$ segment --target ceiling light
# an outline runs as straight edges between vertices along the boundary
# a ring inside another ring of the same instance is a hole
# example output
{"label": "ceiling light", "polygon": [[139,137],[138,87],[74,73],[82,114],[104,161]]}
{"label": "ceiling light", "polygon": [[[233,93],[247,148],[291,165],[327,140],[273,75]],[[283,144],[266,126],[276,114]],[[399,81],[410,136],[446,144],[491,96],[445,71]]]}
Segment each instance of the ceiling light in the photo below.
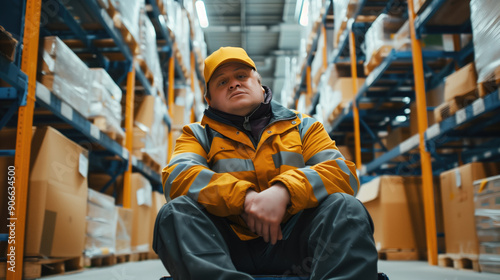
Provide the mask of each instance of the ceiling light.
{"label": "ceiling light", "polygon": [[401,122],[401,123],[406,121],[407,119],[407,117],[405,116],[396,116],[396,120],[397,122]]}
{"label": "ceiling light", "polygon": [[204,2],[202,0],[198,0],[195,4],[199,21],[202,28],[205,28],[209,26],[209,24],[206,11]]}

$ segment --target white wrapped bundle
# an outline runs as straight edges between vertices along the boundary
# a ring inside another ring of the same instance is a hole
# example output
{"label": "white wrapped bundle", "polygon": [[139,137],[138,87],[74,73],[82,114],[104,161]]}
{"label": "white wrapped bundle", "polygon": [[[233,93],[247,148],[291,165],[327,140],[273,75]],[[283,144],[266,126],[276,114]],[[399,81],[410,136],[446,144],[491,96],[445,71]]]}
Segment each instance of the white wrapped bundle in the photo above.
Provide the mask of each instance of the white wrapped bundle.
{"label": "white wrapped bundle", "polygon": [[492,80],[495,70],[500,67],[500,48],[498,47],[500,43],[500,2],[497,0],[470,0],[471,16],[471,20],[473,36],[475,63],[478,78],[477,82],[479,83]]}
{"label": "white wrapped bundle", "polygon": [[47,85],[55,95],[59,97],[84,116],[88,117],[89,106],[90,106],[88,99],[89,86],[91,79],[89,68],[64,42],[57,37],[44,37],[44,47],[42,73],[48,76],[53,76],[53,84]]}

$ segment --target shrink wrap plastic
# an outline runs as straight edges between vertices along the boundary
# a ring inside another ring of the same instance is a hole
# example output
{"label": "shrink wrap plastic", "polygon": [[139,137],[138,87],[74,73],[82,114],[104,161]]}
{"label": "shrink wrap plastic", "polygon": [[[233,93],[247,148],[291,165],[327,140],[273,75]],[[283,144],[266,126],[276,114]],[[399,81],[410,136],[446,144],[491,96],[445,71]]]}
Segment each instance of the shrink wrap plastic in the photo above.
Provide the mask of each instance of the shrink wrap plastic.
{"label": "shrink wrap plastic", "polygon": [[398,31],[403,24],[403,20],[399,18],[390,16],[386,14],[380,14],[377,18],[372,24],[365,34],[365,40],[363,46],[362,45],[366,57],[365,61],[365,65],[370,62],[371,57],[380,49],[385,46],[394,47],[393,34]]}
{"label": "shrink wrap plastic", "polygon": [[498,47],[500,43],[500,4],[498,0],[470,0],[471,16],[471,20],[473,37],[475,61],[476,70],[478,75],[478,83],[492,80],[496,68],[500,67],[500,48]]}
{"label": "shrink wrap plastic", "polygon": [[[143,131],[145,132],[144,140],[144,147],[142,148],[142,152],[146,153],[157,163],[161,166],[165,166],[167,162],[168,136],[168,128],[164,121],[164,116],[167,115],[167,108],[160,96],[149,96],[146,98],[150,99],[154,98],[154,105],[145,108],[147,116],[142,123],[141,118],[136,118],[135,125]],[[151,107],[153,112],[149,111]],[[152,104],[150,102],[146,102],[148,104]]]}
{"label": "shrink wrap plastic", "polygon": [[140,42],[140,56],[145,62],[150,70],[153,74],[154,78],[154,87],[158,89],[163,96],[163,79],[157,47],[156,38],[156,32],[154,27],[152,23],[147,14],[143,13],[141,16]]}
{"label": "shrink wrap plastic", "polygon": [[116,234],[118,213],[115,207],[115,199],[112,197],[101,193],[92,189],[88,190],[87,224],[85,250],[85,255],[88,257],[92,257],[98,255],[106,255],[115,253]]}
{"label": "shrink wrap plastic", "polygon": [[334,26],[334,30],[335,46],[338,42],[338,39],[342,32],[346,29],[348,20],[354,16],[358,12],[359,8],[359,0],[334,0],[334,19],[335,17]]}
{"label": "shrink wrap plastic", "polygon": [[144,0],[111,0],[115,8],[119,11],[121,18],[122,22],[128,30],[136,40],[139,38],[139,23],[140,13],[141,9],[143,9],[145,4]]}
{"label": "shrink wrap plastic", "polygon": [[84,116],[88,118],[89,110],[89,103],[88,99],[89,85],[91,82],[91,76],[90,71],[86,64],[67,46],[57,37],[46,37],[44,41],[44,47],[43,60],[45,65],[44,74],[53,74],[52,92]]}
{"label": "shrink wrap plastic", "polygon": [[89,93],[89,100],[90,104],[89,111],[89,117],[102,116],[106,118],[106,125],[105,132],[113,132],[123,137],[125,133],[121,127],[122,115],[122,108],[120,103],[122,98],[122,92],[118,85],[114,81],[104,69],[100,68],[92,68],[91,71],[92,82],[91,89]]}
{"label": "shrink wrap plastic", "polygon": [[475,191],[474,196],[474,202],[475,210],[474,214],[476,224],[475,224],[480,248],[479,263],[481,271],[487,272],[500,273],[500,175],[490,177],[474,181],[474,187]]}

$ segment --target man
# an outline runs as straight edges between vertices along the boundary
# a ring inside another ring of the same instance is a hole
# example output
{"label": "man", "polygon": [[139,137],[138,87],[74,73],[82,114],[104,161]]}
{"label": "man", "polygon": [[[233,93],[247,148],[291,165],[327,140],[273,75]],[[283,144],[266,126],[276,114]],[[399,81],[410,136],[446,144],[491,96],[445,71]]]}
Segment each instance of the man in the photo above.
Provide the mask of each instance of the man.
{"label": "man", "polygon": [[272,100],[271,89],[261,85],[261,78],[254,63],[242,48],[222,47],[206,58],[204,73],[206,84],[205,97],[209,105],[201,122],[187,125],[177,140],[172,159],[162,173],[163,189],[173,200],[163,206],[156,220],[153,247],[174,279],[253,279],[250,275],[266,275],[270,274],[308,276],[312,279],[377,279],[377,252],[374,246],[372,221],[363,205],[352,196],[359,185],[354,164],[343,157],[321,124],[308,116],[287,109]]}

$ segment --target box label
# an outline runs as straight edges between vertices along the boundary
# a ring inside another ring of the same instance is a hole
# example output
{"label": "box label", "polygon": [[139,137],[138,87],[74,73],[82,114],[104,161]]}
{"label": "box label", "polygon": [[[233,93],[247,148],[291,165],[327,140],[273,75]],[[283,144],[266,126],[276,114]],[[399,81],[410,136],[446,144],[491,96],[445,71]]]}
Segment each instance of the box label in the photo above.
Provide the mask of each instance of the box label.
{"label": "box label", "polygon": [[88,174],[88,167],[89,163],[88,159],[84,154],[80,154],[79,157],[79,171],[82,176],[86,178]]}
{"label": "box label", "polygon": [[461,175],[459,169],[455,169],[455,177],[456,187],[459,188],[462,186],[461,177]]}

